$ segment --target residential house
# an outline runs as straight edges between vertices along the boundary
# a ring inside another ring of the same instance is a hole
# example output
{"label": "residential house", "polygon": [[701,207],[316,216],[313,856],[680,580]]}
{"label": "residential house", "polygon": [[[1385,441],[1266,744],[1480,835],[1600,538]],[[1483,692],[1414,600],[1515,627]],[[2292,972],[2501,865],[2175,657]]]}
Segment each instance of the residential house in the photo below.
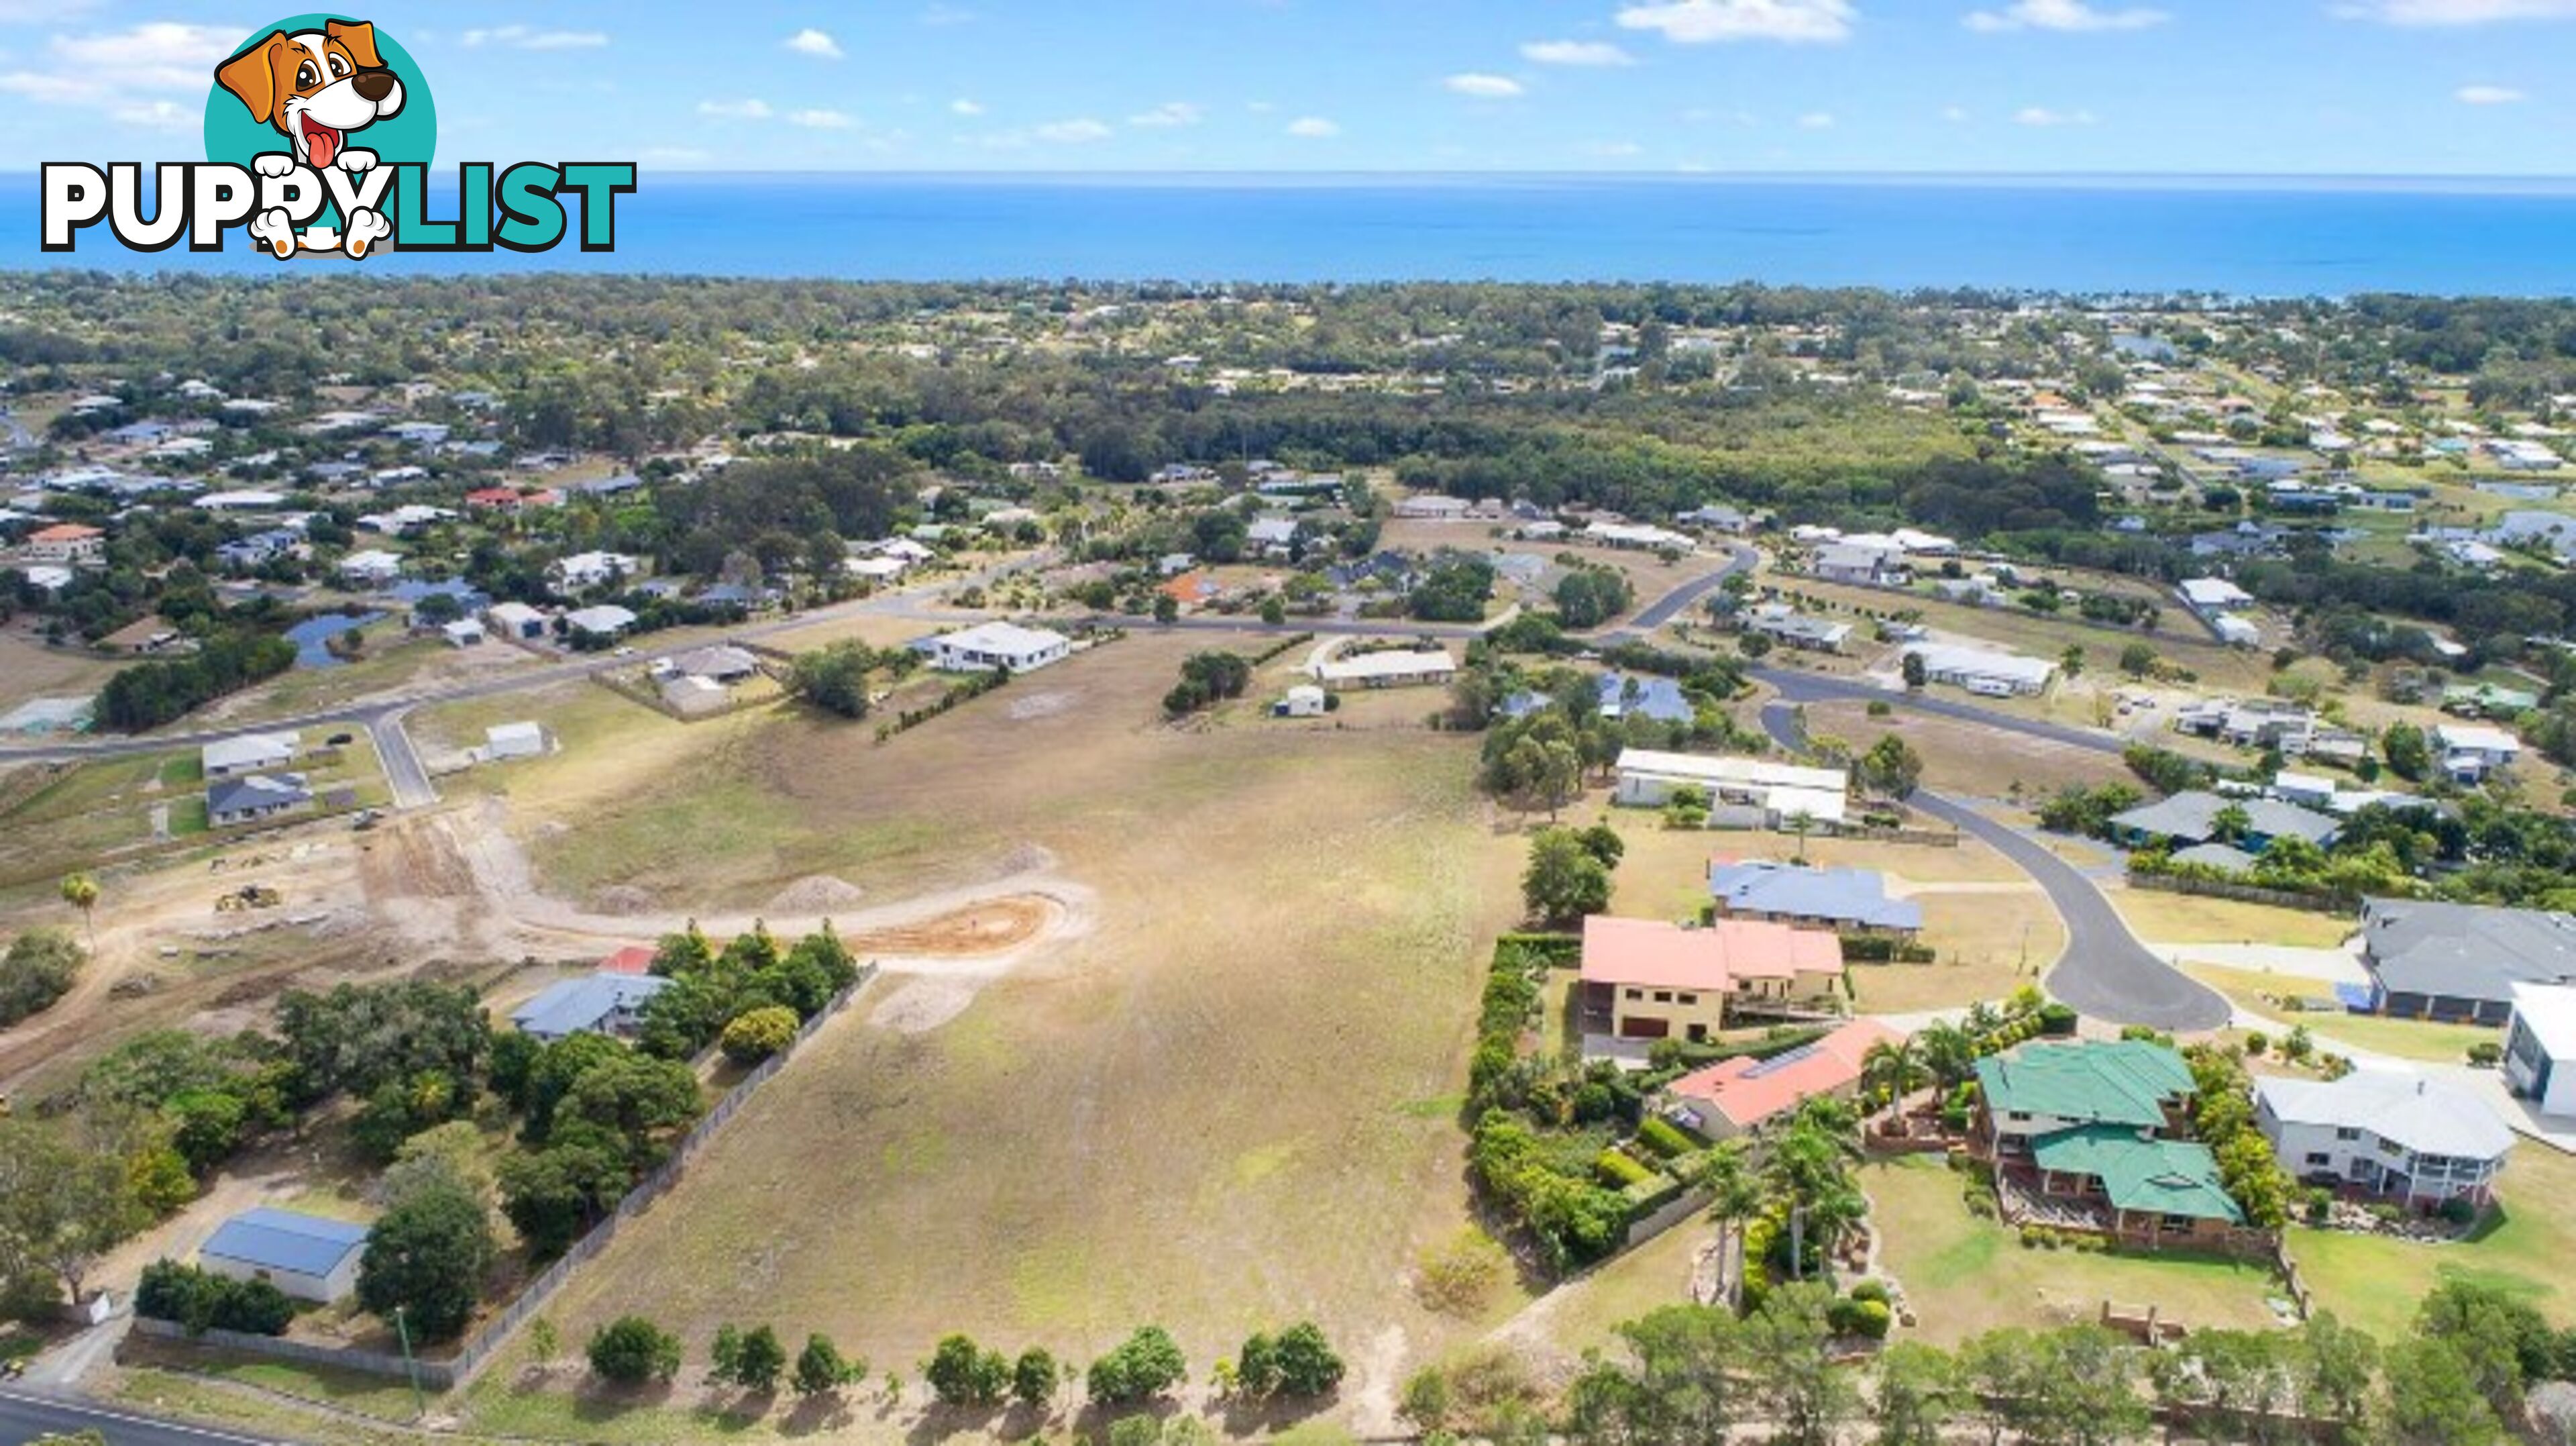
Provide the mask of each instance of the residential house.
{"label": "residential house", "polygon": [[2190,610],[2205,617],[2212,616],[2230,609],[2251,604],[2254,598],[2230,580],[2214,577],[2187,579],[2178,585],[2177,592]]}
{"label": "residential house", "polygon": [[1807,615],[1777,604],[1755,607],[1745,615],[1743,626],[1745,631],[1769,637],[1775,642],[1799,650],[1839,654],[1854,629],[1851,624]]}
{"label": "residential house", "polygon": [[2462,1086],[2407,1070],[2361,1069],[2332,1081],[2265,1075],[2254,1080],[2258,1126],[2282,1166],[2302,1181],[2386,1197],[2408,1206],[2436,1206],[2456,1197],[2485,1205],[2514,1141],[2513,1133],[2478,1096]]}
{"label": "residential house", "polygon": [[678,675],[697,677],[727,686],[746,681],[760,673],[761,665],[758,657],[742,647],[729,644],[717,644],[698,648],[677,655],[666,660],[667,670]]}
{"label": "residential house", "polygon": [[556,982],[513,1011],[510,1018],[519,1031],[548,1044],[581,1032],[628,1037],[637,1029],[644,1004],[674,982],[663,976],[602,971],[584,977]]}
{"label": "residential house", "polygon": [[1718,1034],[1731,1018],[1747,1014],[1771,1016],[1822,1003],[1841,983],[1843,963],[1840,942],[1833,934],[1760,921],[1722,920],[1700,929],[1660,921],[1596,915],[1585,920],[1580,977],[1584,1032],[1617,1041],[1706,1040]]}
{"label": "residential house", "polygon": [[63,523],[49,526],[30,534],[23,542],[23,556],[31,562],[75,565],[102,562],[104,557],[105,535],[101,529],[81,524]]}
{"label": "residential house", "polygon": [[549,585],[558,592],[570,594],[641,578],[649,570],[645,559],[632,555],[603,551],[590,551],[558,559],[548,567]]}
{"label": "residential house", "polygon": [[2125,1243],[2153,1248],[2165,1245],[2213,1245],[2224,1241],[2246,1221],[2242,1209],[2226,1190],[2212,1150],[2202,1143],[2154,1136],[2116,1125],[2078,1125],[2033,1139],[2030,1159],[2043,1196],[2067,1198],[2108,1211],[2107,1232]]}
{"label": "residential house", "polygon": [[951,671],[1004,671],[1015,674],[1028,672],[1066,659],[1073,648],[1070,639],[1051,630],[995,621],[920,641],[913,646],[929,654],[936,668]]}
{"label": "residential house", "polygon": [[302,774],[280,773],[227,778],[214,782],[205,793],[210,827],[225,827],[262,820],[305,808],[314,800]]}
{"label": "residential house", "polygon": [[541,640],[547,635],[549,615],[524,603],[510,601],[495,604],[485,611],[485,620],[494,631],[506,639],[524,642]]}
{"label": "residential house", "polygon": [[1463,499],[1434,494],[1424,494],[1398,499],[1393,506],[1393,515],[1399,519],[1454,521],[1466,518],[1473,509],[1473,504]]}
{"label": "residential house", "polygon": [[1444,685],[1451,681],[1458,669],[1446,649],[1428,649],[1392,649],[1333,656],[1313,665],[1312,676],[1328,690],[1333,692],[1421,685]]}
{"label": "residential house", "polygon": [[637,614],[621,606],[604,604],[579,609],[566,613],[562,619],[563,625],[571,634],[595,640],[613,640],[632,628],[638,620]]}
{"label": "residential house", "polygon": [[1749,515],[1739,509],[1722,504],[1708,504],[1677,515],[1675,521],[1681,525],[1702,528],[1728,534],[1743,534],[1749,530],[1752,521]]}
{"label": "residential house", "polygon": [[2057,669],[2055,663],[2006,652],[1937,643],[1918,642],[1905,645],[1903,655],[1922,658],[1926,681],[1953,685],[1978,696],[2005,697],[2039,694],[2047,687]]}
{"label": "residential house", "polygon": [[1695,722],[1698,712],[1675,679],[1646,675],[1630,675],[1611,671],[1595,679],[1600,716],[1612,720],[1640,717],[1666,723],[1689,724]]}
{"label": "residential house", "polygon": [[1923,914],[1920,903],[1888,897],[1883,876],[1876,870],[1847,867],[1813,867],[1768,860],[1748,860],[1731,863],[1720,860],[1710,864],[1709,883],[1715,917],[1757,919],[1852,933],[1912,936],[1922,928]]}
{"label": "residential house", "polygon": [[2517,984],[2558,985],[2576,983],[2576,918],[2565,913],[2410,899],[2368,899],[2361,910],[2362,961],[2374,979],[2368,1003],[2373,1013],[2502,1027],[2512,1016]]}
{"label": "residential house", "polygon": [[2576,1117],[2576,987],[2518,982],[2511,985],[2512,1005],[2508,1019],[2504,1046],[2503,1075],[2513,1095],[2530,1101],[2545,1116]]}
{"label": "residential house", "polygon": [[2492,770],[2512,765],[2518,757],[2522,746],[2515,735],[2487,724],[2444,721],[2430,729],[2430,739],[2444,772],[2456,782],[2467,784],[2481,783]]}
{"label": "residential house", "polygon": [[1845,542],[1833,542],[1818,546],[1813,553],[1811,570],[1816,577],[1826,581],[1876,587],[1902,587],[1912,579],[1903,552],[1893,548],[1858,546]]}
{"label": "residential house", "polygon": [[1633,748],[1624,749],[1617,760],[1618,782],[1614,796],[1619,804],[1636,807],[1663,807],[1681,788],[1695,789],[1710,802],[1710,827],[1733,828],[1778,828],[1804,819],[1809,827],[1830,832],[1844,822],[1849,784],[1847,770],[1801,766],[1742,756],[1707,756]]}
{"label": "residential house", "polygon": [[2195,1085],[2189,1067],[2176,1050],[2147,1040],[2035,1042],[1975,1062],[1980,1087],[1978,1133],[1983,1154],[2005,1163],[2027,1163],[2037,1139],[2081,1126],[2115,1126],[2141,1135],[2182,1133]]}
{"label": "residential house", "polygon": [[332,1304],[352,1294],[369,1232],[368,1226],[271,1207],[258,1207],[232,1216],[219,1225],[198,1250],[199,1266],[208,1273],[239,1281],[265,1280],[288,1298],[318,1304]]}
{"label": "residential house", "polygon": [[[2232,798],[2207,791],[2191,790],[2114,815],[2108,821],[2113,841],[2129,849],[2187,847],[2211,842],[2232,843],[2252,854],[2261,854],[2277,838],[2297,838],[2321,848],[2329,846],[2341,829],[2335,818],[2295,804],[2263,797]],[[2232,810],[2243,813],[2243,827],[2235,837],[2222,837],[2221,816]]]}
{"label": "residential house", "polygon": [[441,626],[441,635],[448,645],[458,649],[479,646],[486,641],[485,627],[480,621],[470,618],[459,618]]}
{"label": "residential house", "polygon": [[293,761],[297,751],[297,736],[291,733],[263,733],[218,740],[204,745],[201,750],[202,775],[209,780],[237,777],[283,768]]}
{"label": "residential house", "polygon": [[684,673],[671,673],[662,678],[658,691],[664,705],[681,718],[704,717],[723,711],[731,704],[732,694],[725,685],[710,678]]}
{"label": "residential house", "polygon": [[1176,606],[1185,612],[1197,610],[1216,600],[1224,591],[1222,584],[1212,575],[1204,571],[1190,570],[1169,578],[1157,587],[1159,595],[1172,599]]}
{"label": "residential house", "polygon": [[368,549],[349,554],[342,559],[337,569],[342,578],[354,585],[376,588],[388,585],[400,579],[403,563],[401,555],[377,549]]}
{"label": "residential house", "polygon": [[1793,1111],[1810,1098],[1850,1099],[1857,1093],[1866,1057],[1873,1047],[1901,1042],[1902,1034],[1873,1020],[1859,1019],[1845,1023],[1818,1039],[1765,1059],[1742,1054],[1677,1078],[1662,1091],[1662,1114],[1713,1142],[1737,1138]]}
{"label": "residential house", "polygon": [[1687,552],[1695,546],[1695,539],[1685,534],[1661,527],[1594,520],[1587,525],[1579,540],[1587,544],[1622,549],[1660,551],[1667,550]]}

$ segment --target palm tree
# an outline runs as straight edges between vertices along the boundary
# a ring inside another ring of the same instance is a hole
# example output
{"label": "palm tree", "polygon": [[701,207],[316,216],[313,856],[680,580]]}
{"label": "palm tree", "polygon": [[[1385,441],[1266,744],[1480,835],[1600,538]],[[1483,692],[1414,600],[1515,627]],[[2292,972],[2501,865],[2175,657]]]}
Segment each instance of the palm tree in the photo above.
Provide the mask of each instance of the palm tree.
{"label": "palm tree", "polygon": [[84,917],[91,953],[96,954],[94,910],[99,900],[100,890],[95,878],[84,872],[75,872],[65,876],[60,883],[60,893],[63,900],[80,911]]}
{"label": "palm tree", "polygon": [[1798,840],[1794,862],[1802,867],[1807,863],[1806,840],[1816,824],[1812,814],[1803,808],[1793,812],[1785,821],[1785,826]]}
{"label": "palm tree", "polygon": [[1900,1109],[1905,1098],[1924,1083],[1930,1075],[1918,1048],[1910,1038],[1874,1045],[1865,1053],[1862,1063],[1861,1080],[1865,1093],[1874,1098],[1883,1097],[1890,1107]]}
{"label": "palm tree", "polygon": [[1801,1105],[1789,1128],[1772,1150],[1764,1174],[1773,1194],[1787,1199],[1790,1207],[1793,1277],[1803,1278],[1805,1230],[1812,1221],[1827,1249],[1866,1213],[1865,1202],[1850,1178],[1849,1165],[1860,1157],[1856,1114],[1847,1103],[1819,1095]]}
{"label": "palm tree", "polygon": [[1919,1061],[1937,1087],[1946,1093],[1971,1076],[1975,1066],[1976,1048],[1974,1038],[1958,1025],[1944,1021],[1931,1024],[1912,1038],[1911,1043]]}
{"label": "palm tree", "polygon": [[[1766,1202],[1761,1181],[1747,1168],[1742,1141],[1728,1141],[1708,1154],[1699,1182],[1710,1194],[1709,1218],[1717,1224],[1722,1255],[1731,1248],[1739,1264],[1734,1281],[1740,1288],[1741,1277],[1752,1263],[1741,1259],[1745,1226],[1761,1212]],[[1727,1301],[1731,1309],[1737,1302],[1737,1290],[1730,1289]]]}

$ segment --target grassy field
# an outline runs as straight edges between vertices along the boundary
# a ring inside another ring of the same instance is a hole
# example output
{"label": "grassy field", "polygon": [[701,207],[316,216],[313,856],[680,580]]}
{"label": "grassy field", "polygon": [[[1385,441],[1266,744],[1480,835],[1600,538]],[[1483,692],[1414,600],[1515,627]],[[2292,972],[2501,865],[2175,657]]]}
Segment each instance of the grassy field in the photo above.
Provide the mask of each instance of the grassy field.
{"label": "grassy field", "polygon": [[[946,975],[884,980],[812,1043],[668,1196],[574,1282],[554,1311],[567,1341],[630,1309],[679,1327],[696,1353],[721,1320],[770,1319],[785,1335],[820,1329],[880,1362],[909,1365],[951,1329],[1083,1359],[1147,1319],[1169,1326],[1201,1369],[1253,1328],[1311,1315],[1345,1346],[1358,1380],[1385,1379],[1459,1329],[1414,1305],[1403,1277],[1421,1249],[1464,1223],[1455,1097],[1488,941],[1514,914],[1519,841],[1493,831],[1470,787],[1471,746],[1436,735],[1168,728],[1155,705],[1190,641],[1137,638],[1024,679],[879,747],[871,730],[785,715],[735,724],[721,746],[689,746],[678,770],[651,740],[611,770],[637,798],[600,816],[565,806],[586,784],[568,764],[535,766],[511,779],[512,808],[544,807],[568,828],[539,849],[547,870],[616,852],[584,836],[630,834],[644,811],[669,819],[682,841],[597,881],[650,889],[711,877],[750,891],[823,869],[886,893],[1042,861],[1097,893],[1073,939],[998,981]],[[754,814],[758,836],[688,822],[720,809]]]}
{"label": "grassy field", "polygon": [[2112,889],[2105,892],[2137,937],[2152,944],[2262,944],[2321,949],[2337,947],[2356,930],[2352,919],[2344,915],[2282,908],[2227,899],[2146,889]]}
{"label": "grassy field", "polygon": [[2446,1280],[2461,1279],[2493,1287],[2528,1300],[2561,1327],[2576,1321],[2576,1281],[2568,1273],[2567,1262],[2576,1256],[2576,1220],[2564,1206],[2576,1192],[2576,1159],[2534,1142],[2523,1141],[2510,1157],[2499,1188],[2502,1202],[2494,1221],[2465,1242],[2434,1244],[2292,1227],[2289,1246],[2320,1306],[2388,1341],[2404,1332],[2422,1295]]}
{"label": "grassy field", "polygon": [[1942,717],[1909,711],[1899,704],[1886,716],[1870,717],[1863,703],[1809,705],[1806,716],[1811,733],[1840,738],[1862,753],[1888,733],[1904,739],[1924,760],[1923,785],[1931,790],[1973,797],[2004,796],[2016,782],[2024,792],[2045,795],[2069,786],[2094,787],[2132,777],[2116,757],[2066,744],[2018,736],[2000,753],[1993,730]]}
{"label": "grassy field", "polygon": [[2275,999],[2333,1000],[2331,985],[2298,976],[2187,963],[2186,971],[2242,1007],[2288,1023],[2304,1023],[2325,1048],[2341,1046],[2420,1062],[2464,1063],[2468,1049],[2478,1043],[2501,1043],[2502,1031],[2474,1026],[2359,1015],[2336,1009],[2291,1011],[2282,1007]]}
{"label": "grassy field", "polygon": [[2023,1247],[2012,1229],[1968,1214],[1962,1198],[1962,1178],[1936,1157],[1915,1156],[1864,1165],[1860,1176],[1883,1240],[1883,1262],[1900,1282],[1928,1340],[1947,1346],[1999,1326],[2044,1327],[2095,1319],[2106,1300],[2137,1307],[2153,1304],[2168,1318],[2195,1328],[2268,1326],[2279,1322],[2271,1300],[2280,1293],[2276,1279],[2260,1267],[2207,1257],[2097,1254]]}
{"label": "grassy field", "polygon": [[122,665],[116,662],[65,649],[51,648],[19,631],[0,632],[0,713],[6,713],[32,698],[93,696]]}

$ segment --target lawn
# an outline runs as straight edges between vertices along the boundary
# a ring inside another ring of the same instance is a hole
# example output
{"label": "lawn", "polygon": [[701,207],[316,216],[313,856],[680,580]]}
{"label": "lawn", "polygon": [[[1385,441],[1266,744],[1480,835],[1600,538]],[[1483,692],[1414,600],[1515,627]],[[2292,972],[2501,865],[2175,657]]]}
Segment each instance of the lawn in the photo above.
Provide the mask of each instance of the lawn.
{"label": "lawn", "polygon": [[2457,1243],[2431,1244],[2293,1227],[2288,1245],[2319,1305],[2387,1340],[2402,1334],[2412,1320],[2417,1301],[2437,1284],[2456,1279],[2492,1286],[2529,1300],[2559,1326],[2576,1323],[2576,1282],[2570,1279],[2566,1263],[2576,1256],[2576,1219],[2565,1206],[2576,1194],[2576,1159],[2533,1141],[2522,1141],[2510,1157],[2500,1185],[2501,1204],[2497,1219],[2470,1239]]}
{"label": "lawn", "polygon": [[2137,937],[2150,944],[2254,943],[2320,949],[2337,947],[2356,930],[2352,919],[2345,915],[2282,908],[2234,900],[2156,890],[2120,888],[2105,892]]}
{"label": "lawn", "polygon": [[2274,1001],[2282,998],[2332,1000],[2331,985],[2293,975],[2224,968],[2205,964],[2186,964],[2185,971],[2221,993],[2238,1006],[2289,1024],[2305,1024],[2325,1049],[2339,1046],[2417,1061],[2459,1064],[2473,1044],[2501,1042],[2501,1031],[2479,1027],[2353,1014],[2339,1009],[2293,1011]]}
{"label": "lawn", "polygon": [[1962,1198],[1962,1178],[1937,1157],[1912,1156],[1866,1164],[1860,1176],[1883,1240],[1882,1262],[1899,1281],[1927,1339],[1945,1347],[1999,1326],[2040,1328],[2096,1319],[2105,1300],[2132,1307],[2157,1306],[2165,1317],[2196,1329],[2218,1327],[2257,1328],[2280,1323],[2272,1302],[2281,1293],[2278,1281],[2261,1267],[2203,1256],[2092,1253],[2024,1247],[2013,1230],[1968,1213]]}
{"label": "lawn", "polygon": [[83,697],[95,695],[122,664],[74,650],[47,647],[19,631],[0,632],[0,713],[6,713],[31,699],[43,697]]}
{"label": "lawn", "polygon": [[[1466,1219],[1454,1103],[1490,940],[1517,913],[1518,840],[1493,832],[1471,787],[1472,742],[1438,735],[1165,726],[1157,703],[1190,640],[1136,638],[1031,676],[879,746],[871,729],[786,715],[675,759],[650,746],[618,770],[644,806],[686,821],[692,798],[750,812],[799,837],[791,860],[717,822],[679,830],[686,846],[595,877],[603,885],[651,888],[712,876],[752,899],[803,871],[830,871],[887,897],[1039,865],[1093,892],[1073,936],[999,980],[951,972],[883,980],[812,1042],[663,1200],[574,1281],[551,1311],[569,1342],[630,1309],[678,1327],[696,1356],[721,1321],[769,1320],[791,1339],[821,1329],[850,1349],[907,1369],[949,1330],[1084,1360],[1147,1319],[1171,1328],[1200,1372],[1254,1328],[1312,1316],[1344,1347],[1356,1379],[1387,1387],[1463,1328],[1415,1305],[1404,1277],[1427,1244],[1451,1237]],[[567,808],[540,858],[608,857],[583,836],[628,824]],[[512,784],[514,812],[539,789]]]}

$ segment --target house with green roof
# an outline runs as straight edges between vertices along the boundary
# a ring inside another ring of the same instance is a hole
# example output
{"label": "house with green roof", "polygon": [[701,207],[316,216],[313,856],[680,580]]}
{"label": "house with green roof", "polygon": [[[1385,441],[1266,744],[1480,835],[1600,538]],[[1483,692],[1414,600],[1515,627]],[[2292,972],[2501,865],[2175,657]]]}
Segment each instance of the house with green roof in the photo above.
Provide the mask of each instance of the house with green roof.
{"label": "house with green roof", "polygon": [[2108,1209],[2113,1236],[2145,1245],[2222,1239],[2245,1220],[2243,1212],[2223,1186],[2214,1153],[2198,1142],[2146,1137],[2125,1125],[2077,1125],[2034,1138],[2032,1154],[2042,1196],[2075,1199]]}
{"label": "house with green roof", "polygon": [[2006,1164],[2027,1161],[2035,1138],[2083,1125],[2120,1126],[2139,1136],[2182,1134],[2194,1085],[2189,1066],[2174,1049],[2144,1040],[2035,1043],[1976,1062],[1980,1093],[1980,1132],[1989,1157]]}

